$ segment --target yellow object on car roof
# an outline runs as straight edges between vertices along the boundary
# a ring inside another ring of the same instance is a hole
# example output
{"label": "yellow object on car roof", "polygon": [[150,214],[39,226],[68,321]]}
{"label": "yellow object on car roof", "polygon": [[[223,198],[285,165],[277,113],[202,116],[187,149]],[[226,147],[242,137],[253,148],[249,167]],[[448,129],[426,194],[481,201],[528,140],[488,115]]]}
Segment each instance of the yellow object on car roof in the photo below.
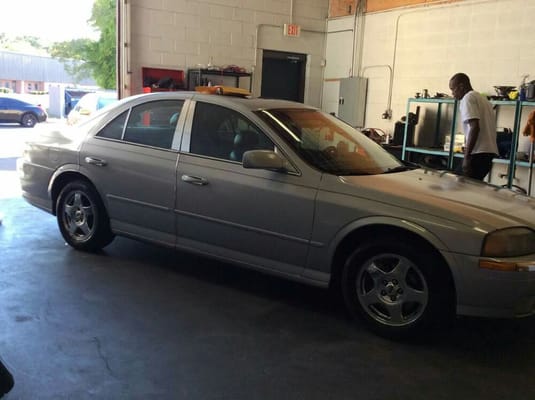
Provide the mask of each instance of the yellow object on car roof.
{"label": "yellow object on car roof", "polygon": [[194,90],[200,93],[211,94],[244,97],[251,96],[251,92],[247,90],[230,86],[215,85],[217,86],[196,86]]}

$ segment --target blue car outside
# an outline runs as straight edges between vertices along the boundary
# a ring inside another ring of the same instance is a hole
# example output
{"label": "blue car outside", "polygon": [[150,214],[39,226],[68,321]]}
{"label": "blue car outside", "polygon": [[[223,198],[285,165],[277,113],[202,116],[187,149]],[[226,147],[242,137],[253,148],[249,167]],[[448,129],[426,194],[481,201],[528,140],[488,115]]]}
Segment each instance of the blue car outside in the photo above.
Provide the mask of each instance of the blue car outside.
{"label": "blue car outside", "polygon": [[0,97],[0,123],[17,123],[25,127],[34,127],[37,123],[46,121],[47,117],[46,111],[39,105],[35,105],[18,99],[7,97]]}

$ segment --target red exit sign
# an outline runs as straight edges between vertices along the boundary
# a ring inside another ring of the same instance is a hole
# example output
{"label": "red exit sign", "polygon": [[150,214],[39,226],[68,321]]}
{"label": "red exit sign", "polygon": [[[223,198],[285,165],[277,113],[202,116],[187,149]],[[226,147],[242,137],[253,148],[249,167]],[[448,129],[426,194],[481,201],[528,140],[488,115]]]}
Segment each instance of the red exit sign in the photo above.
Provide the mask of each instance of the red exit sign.
{"label": "red exit sign", "polygon": [[286,36],[299,37],[300,35],[300,25],[294,24],[284,24],[284,35]]}

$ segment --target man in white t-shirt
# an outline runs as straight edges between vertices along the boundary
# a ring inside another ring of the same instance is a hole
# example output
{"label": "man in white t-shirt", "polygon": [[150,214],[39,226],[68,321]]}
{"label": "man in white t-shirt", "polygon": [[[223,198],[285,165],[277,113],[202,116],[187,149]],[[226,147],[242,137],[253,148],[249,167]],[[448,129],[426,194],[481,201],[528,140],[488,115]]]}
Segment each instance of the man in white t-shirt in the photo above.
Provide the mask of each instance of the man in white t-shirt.
{"label": "man in white t-shirt", "polygon": [[468,177],[481,180],[488,174],[492,166],[492,159],[499,154],[496,139],[496,130],[495,115],[491,103],[483,96],[472,89],[469,77],[463,73],[457,73],[450,79],[449,86],[454,98],[460,101],[459,109],[465,137],[465,143],[464,156],[462,166],[462,174]]}

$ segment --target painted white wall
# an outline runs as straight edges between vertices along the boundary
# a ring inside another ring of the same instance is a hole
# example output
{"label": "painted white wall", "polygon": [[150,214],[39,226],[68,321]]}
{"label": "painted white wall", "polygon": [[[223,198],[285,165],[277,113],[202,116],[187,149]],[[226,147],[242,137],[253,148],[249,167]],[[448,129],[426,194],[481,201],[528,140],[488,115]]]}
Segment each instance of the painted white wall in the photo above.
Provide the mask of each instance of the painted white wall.
{"label": "painted white wall", "polygon": [[353,72],[353,50],[355,35],[355,22],[354,18],[338,18],[329,20],[327,24],[325,66],[322,102],[322,109],[327,112],[338,114],[338,105],[340,86],[340,79],[352,76]]}
{"label": "painted white wall", "polygon": [[[258,96],[260,88],[262,49],[297,52],[308,55],[306,103],[319,106],[321,102],[325,34],[316,32],[324,32],[328,9],[328,0],[131,0],[128,7],[130,20],[129,45],[130,56],[128,60],[130,93],[141,93],[141,67],[167,68],[185,70],[211,64],[219,66],[238,65],[253,73],[253,93]],[[301,25],[301,35],[298,39],[283,36],[283,24],[291,22]]]}
{"label": "painted white wall", "polygon": [[[389,11],[365,14],[363,24],[356,31],[363,30],[361,63],[356,60],[355,73],[368,78],[368,85],[365,126],[381,129],[390,134],[394,131],[395,124],[406,112],[408,98],[426,88],[432,96],[437,92],[451,94],[448,85],[450,77],[457,72],[466,72],[470,77],[475,90],[491,95],[495,94],[494,85],[504,85],[519,86],[524,75],[529,74],[528,81],[535,80],[535,36],[534,31],[535,11],[535,0],[463,0],[447,4],[408,7]],[[420,122],[416,131],[418,145],[428,145],[425,140],[434,135],[434,127],[436,106],[425,106],[421,104]],[[497,124],[499,128],[514,128],[514,107],[499,106],[497,110]],[[491,181],[496,184],[502,184],[506,182],[502,175],[507,174],[507,164],[494,164]],[[520,167],[516,171],[514,183],[527,188],[527,168]],[[328,51],[327,65],[346,63],[346,55]],[[326,94],[335,95],[332,81],[325,79],[324,104],[328,109],[333,104]],[[451,105],[446,111],[446,119],[441,126],[441,134],[445,135],[450,131],[452,110]],[[529,140],[520,134],[518,152],[529,152]],[[519,126],[521,131],[532,108],[527,108],[523,113]],[[382,115],[388,107],[392,109],[392,119],[383,119]],[[346,17],[346,23],[350,25],[354,17]],[[393,72],[392,86],[390,88],[390,76]],[[359,37],[355,36],[355,43],[359,43]],[[389,90],[393,93],[389,102]],[[461,131],[459,124],[455,129]]]}
{"label": "painted white wall", "polygon": [[[366,112],[366,126],[380,128],[388,132],[393,132],[395,122],[405,114],[407,99],[426,87],[431,95],[440,92],[451,94],[448,87],[449,78],[456,72],[466,72],[471,78],[474,89],[486,94],[495,94],[494,85],[519,85],[523,75],[530,74],[529,80],[535,79],[535,35],[533,31],[535,16],[535,0],[466,0],[447,4],[404,8],[391,11],[365,14],[362,62],[360,69],[362,75],[369,78]],[[389,82],[389,67],[393,69],[392,108],[393,115],[391,121],[380,118],[387,106]],[[500,110],[498,126],[513,127],[512,110]],[[527,145],[525,138],[521,138],[521,147]],[[328,65],[333,60],[327,59]],[[423,110],[424,119],[427,111]]]}

